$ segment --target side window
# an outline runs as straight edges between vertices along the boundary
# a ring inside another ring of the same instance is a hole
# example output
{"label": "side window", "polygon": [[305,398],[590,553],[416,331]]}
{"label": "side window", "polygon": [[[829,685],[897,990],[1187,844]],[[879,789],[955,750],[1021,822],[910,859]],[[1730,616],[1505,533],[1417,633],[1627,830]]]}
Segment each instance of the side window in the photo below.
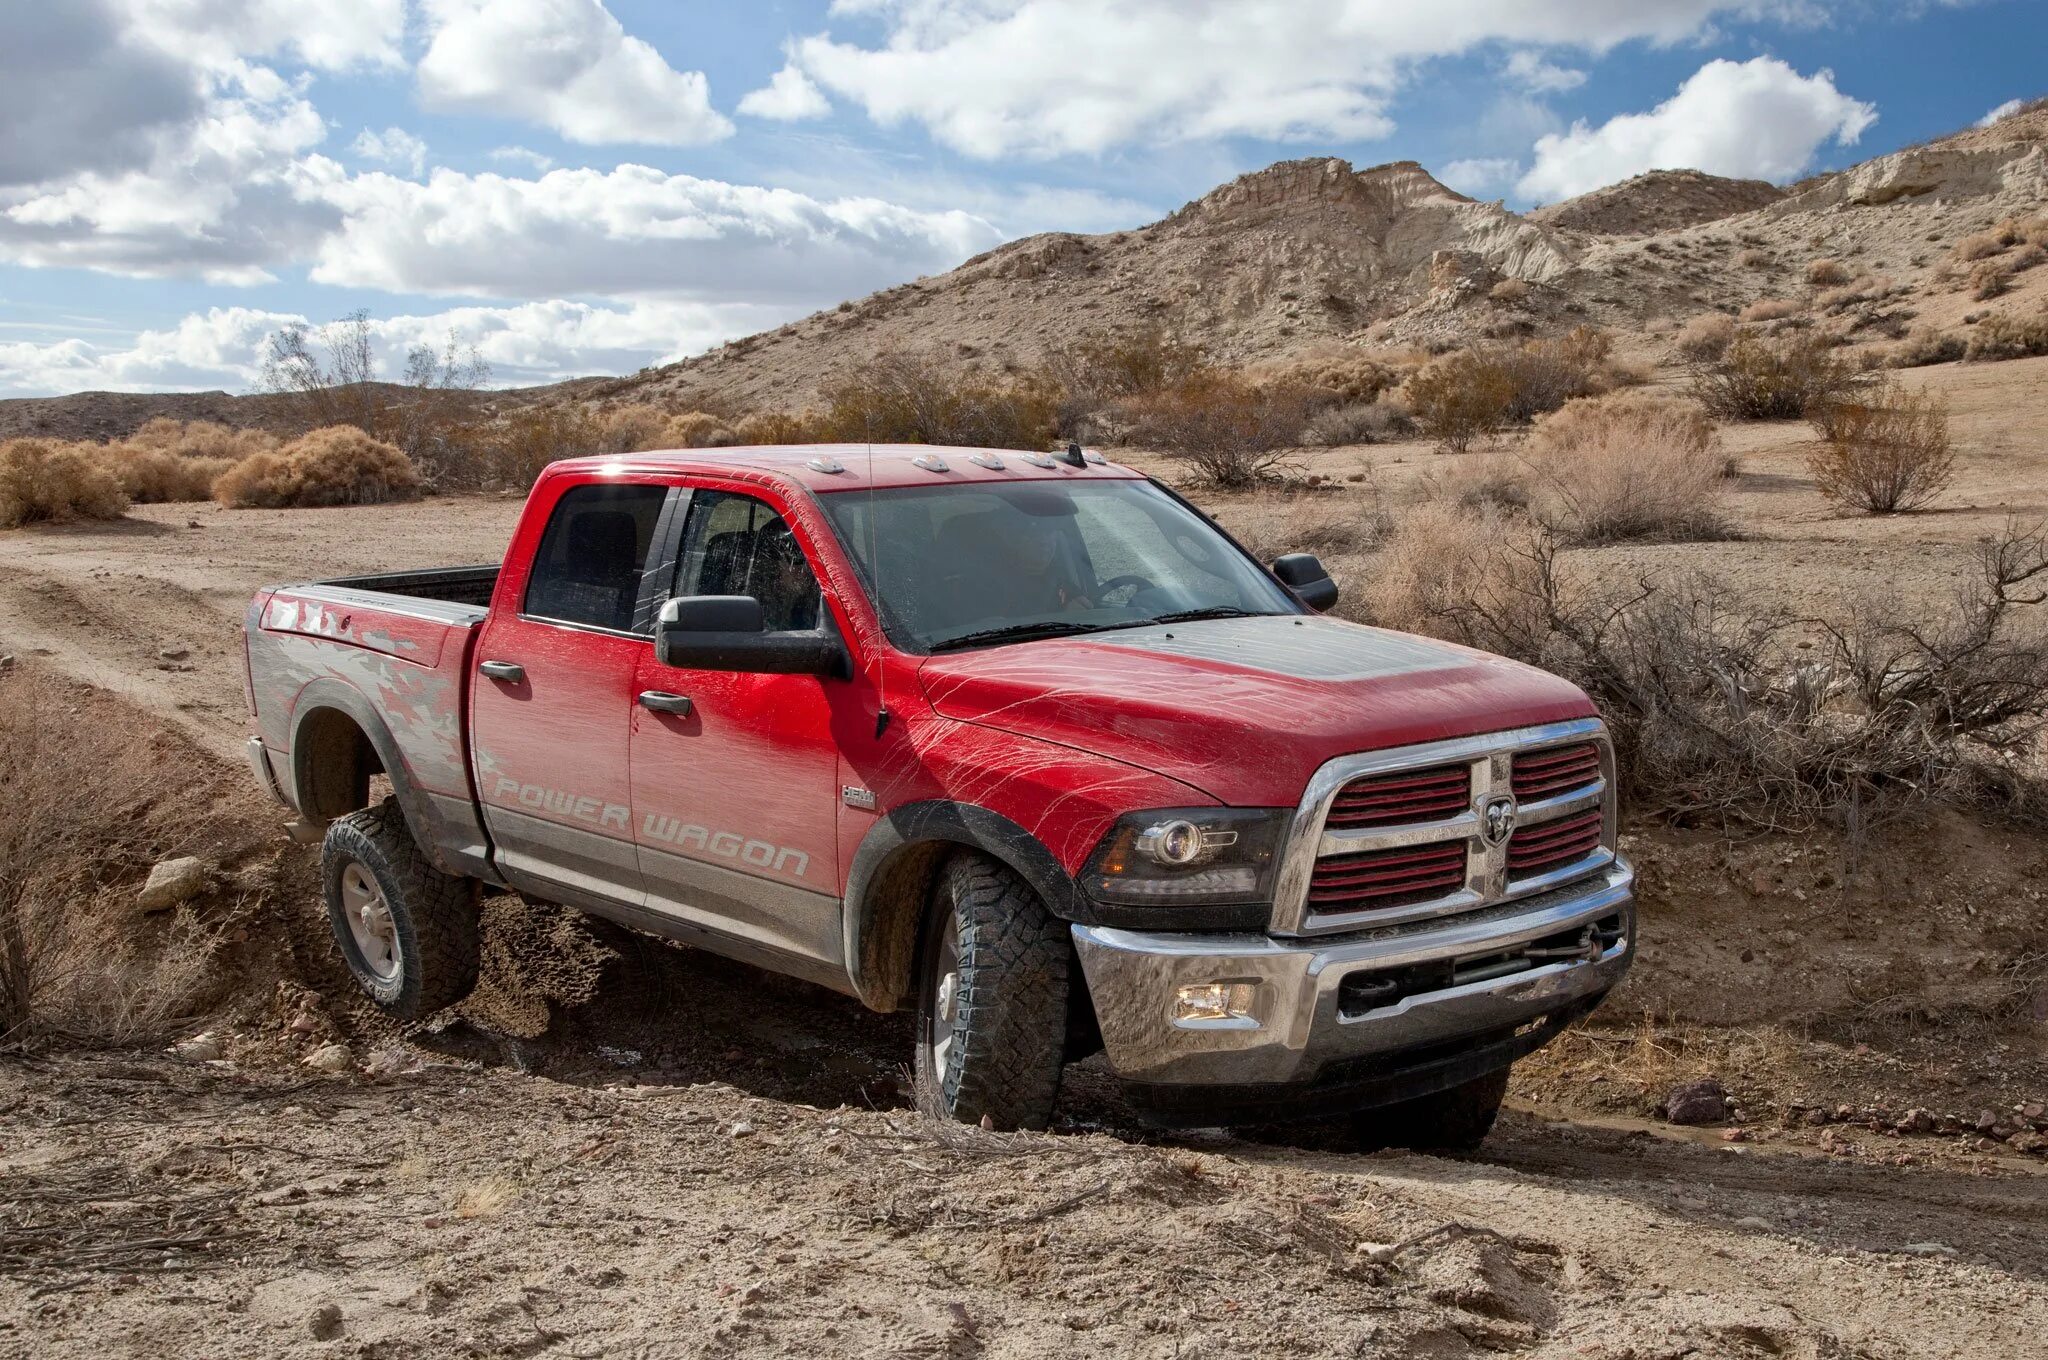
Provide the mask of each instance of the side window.
{"label": "side window", "polygon": [[557,503],[542,538],[528,582],[523,613],[539,618],[618,631],[648,631],[648,621],[636,619],[642,575],[669,488],[649,485],[584,485],[568,490]]}
{"label": "side window", "polygon": [[796,631],[817,628],[821,617],[819,584],[789,526],[772,508],[751,497],[734,493],[702,491],[693,494],[679,558],[675,596],[746,595],[760,600],[769,631]]}

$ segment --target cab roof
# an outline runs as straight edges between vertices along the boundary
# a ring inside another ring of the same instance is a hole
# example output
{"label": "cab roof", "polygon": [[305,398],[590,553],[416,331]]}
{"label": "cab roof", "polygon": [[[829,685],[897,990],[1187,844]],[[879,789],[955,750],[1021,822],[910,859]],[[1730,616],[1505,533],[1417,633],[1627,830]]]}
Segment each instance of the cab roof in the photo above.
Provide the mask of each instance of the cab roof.
{"label": "cab roof", "polygon": [[1070,454],[953,446],[890,444],[818,444],[651,451],[563,460],[552,465],[551,472],[586,476],[628,473],[683,473],[713,475],[739,468],[783,477],[817,494],[859,489],[942,485],[969,482],[1090,479],[1129,480],[1144,475],[1088,451],[1081,466],[1074,465]]}

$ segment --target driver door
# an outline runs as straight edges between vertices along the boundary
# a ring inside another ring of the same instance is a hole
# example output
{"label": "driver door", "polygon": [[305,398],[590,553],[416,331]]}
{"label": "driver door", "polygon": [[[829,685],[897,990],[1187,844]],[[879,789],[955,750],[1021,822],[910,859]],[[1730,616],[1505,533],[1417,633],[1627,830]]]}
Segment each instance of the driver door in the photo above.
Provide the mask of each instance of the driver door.
{"label": "driver door", "polygon": [[[837,851],[838,752],[833,730],[833,696],[819,677],[689,669],[661,664],[651,647],[642,651],[634,686],[641,699],[629,737],[635,837],[649,908],[717,937],[705,942],[728,953],[810,976],[843,979]],[[761,601],[768,631],[813,629],[827,617],[816,575],[790,525],[774,506],[750,494],[700,488],[691,493],[672,595],[750,595]]]}

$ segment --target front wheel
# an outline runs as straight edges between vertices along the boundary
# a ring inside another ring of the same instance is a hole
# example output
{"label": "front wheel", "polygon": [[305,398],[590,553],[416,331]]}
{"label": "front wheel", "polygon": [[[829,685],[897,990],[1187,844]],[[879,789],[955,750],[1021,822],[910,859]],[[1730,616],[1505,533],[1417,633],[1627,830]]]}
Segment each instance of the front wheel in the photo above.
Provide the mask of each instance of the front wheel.
{"label": "front wheel", "polygon": [[400,1020],[419,1019],[466,997],[474,986],[479,968],[480,934],[475,881],[442,873],[431,865],[415,843],[395,800],[351,813],[330,824],[322,848],[322,884],[330,924],[344,960],[361,987],[384,1012]]}
{"label": "front wheel", "polygon": [[1043,1128],[1049,1122],[1058,1093],[1066,1039],[1072,948],[1067,927],[1050,913],[1031,888],[1006,867],[984,855],[967,851],[950,860],[939,875],[923,947],[916,1068],[921,1100],[932,1113],[964,1122],[987,1122],[998,1128]]}
{"label": "front wheel", "polygon": [[1416,1150],[1470,1151],[1478,1147],[1492,1129],[1508,1088],[1510,1069],[1503,1067],[1454,1087],[1425,1096],[1360,1112],[1351,1119],[1355,1140],[1371,1147],[1404,1147]]}

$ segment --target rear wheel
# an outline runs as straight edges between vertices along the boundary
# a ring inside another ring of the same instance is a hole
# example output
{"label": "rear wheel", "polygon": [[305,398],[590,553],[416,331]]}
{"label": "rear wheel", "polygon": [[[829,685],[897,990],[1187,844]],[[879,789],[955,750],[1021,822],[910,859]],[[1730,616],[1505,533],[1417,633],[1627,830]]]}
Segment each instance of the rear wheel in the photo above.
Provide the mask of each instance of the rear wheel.
{"label": "rear wheel", "polygon": [[1350,1120],[1355,1140],[1372,1147],[1405,1147],[1417,1150],[1469,1151],[1478,1147],[1493,1127],[1508,1087],[1510,1069],[1502,1068],[1438,1093],[1360,1112]]}
{"label": "rear wheel", "polygon": [[1065,1049],[1072,949],[1067,929],[1016,874],[984,854],[958,854],[941,870],[923,946],[916,1067],[921,1098],[935,1114],[965,1122],[986,1121],[999,1128],[1043,1128],[1049,1122],[1058,1092]]}
{"label": "rear wheel", "polygon": [[442,873],[431,865],[415,843],[395,800],[351,813],[330,824],[322,849],[322,884],[330,924],[344,960],[361,987],[384,1012],[404,1021],[422,1018],[468,995],[476,981],[480,948],[476,882]]}

